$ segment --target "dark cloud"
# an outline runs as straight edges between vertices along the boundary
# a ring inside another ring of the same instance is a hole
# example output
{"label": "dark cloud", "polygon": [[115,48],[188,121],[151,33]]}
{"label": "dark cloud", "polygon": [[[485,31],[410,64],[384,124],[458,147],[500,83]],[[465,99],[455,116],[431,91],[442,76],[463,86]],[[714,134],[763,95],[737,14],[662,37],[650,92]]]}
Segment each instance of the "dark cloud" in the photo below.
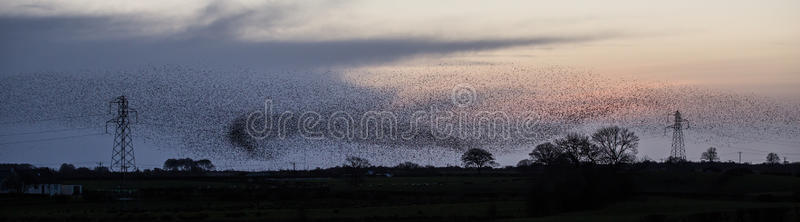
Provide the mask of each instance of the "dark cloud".
{"label": "dark cloud", "polygon": [[249,42],[236,40],[231,34],[233,28],[247,14],[242,14],[219,19],[206,26],[190,28],[178,34],[154,37],[135,33],[143,32],[136,22],[119,18],[101,17],[50,17],[46,18],[12,17],[0,18],[0,48],[0,71],[5,73],[80,69],[91,68],[133,68],[145,65],[171,64],[196,65],[215,67],[248,67],[255,68],[270,67],[305,67],[370,64],[388,62],[419,55],[438,55],[461,52],[487,50],[530,45],[546,45],[594,40],[605,36],[561,37],[534,37],[528,38],[449,41],[421,38],[406,38],[401,36],[388,38],[339,40],[333,41],[285,41]]}

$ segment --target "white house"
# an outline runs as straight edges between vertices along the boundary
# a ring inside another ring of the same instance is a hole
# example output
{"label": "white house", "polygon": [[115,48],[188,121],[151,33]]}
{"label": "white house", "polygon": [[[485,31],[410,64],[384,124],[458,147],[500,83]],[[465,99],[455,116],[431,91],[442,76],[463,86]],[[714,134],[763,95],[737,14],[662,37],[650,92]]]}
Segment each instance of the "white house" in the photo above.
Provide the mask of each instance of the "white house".
{"label": "white house", "polygon": [[37,194],[54,196],[57,195],[82,195],[82,185],[75,185],[53,184],[34,184],[32,185],[27,185],[24,193],[29,194]]}
{"label": "white house", "polygon": [[[14,193],[21,192],[26,194],[47,195],[51,196],[60,195],[81,195],[83,190],[81,185],[76,185],[60,184],[58,179],[53,174],[50,170],[44,169],[33,169],[29,166],[7,165],[0,165],[0,193]],[[19,166],[22,170],[14,169]]]}
{"label": "white house", "polygon": [[61,185],[59,184],[34,184],[30,185],[27,185],[25,191],[24,189],[24,193],[29,194],[36,194],[49,195],[51,196],[56,195],[60,195],[61,193]]}

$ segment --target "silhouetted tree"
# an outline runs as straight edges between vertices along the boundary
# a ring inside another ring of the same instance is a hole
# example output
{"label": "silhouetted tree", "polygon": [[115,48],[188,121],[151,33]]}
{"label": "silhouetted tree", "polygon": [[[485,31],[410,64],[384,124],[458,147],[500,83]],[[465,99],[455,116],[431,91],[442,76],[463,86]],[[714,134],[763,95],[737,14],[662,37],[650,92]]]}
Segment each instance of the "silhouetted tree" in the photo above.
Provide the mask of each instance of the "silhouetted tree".
{"label": "silhouetted tree", "polygon": [[211,161],[206,159],[195,161],[190,158],[185,158],[181,159],[169,159],[164,162],[163,167],[165,170],[176,171],[193,171],[197,172],[208,171],[212,170],[216,167],[211,163]]}
{"label": "silhouetted tree", "polygon": [[76,169],[74,165],[65,163],[64,163],[60,166],[59,171],[62,174],[70,174],[74,173]]}
{"label": "silhouetted tree", "polygon": [[176,171],[180,170],[180,161],[179,163],[178,159],[169,159],[164,162],[163,167],[166,170],[172,171]]}
{"label": "silhouetted tree", "polygon": [[559,147],[549,142],[548,142],[537,145],[535,148],[529,155],[534,161],[548,165],[552,165],[559,161],[562,158],[563,152]]}
{"label": "silhouetted tree", "polygon": [[409,169],[414,169],[422,167],[418,164],[411,162],[404,162],[399,164],[398,165],[394,167],[396,168]]}
{"label": "silhouetted tree", "polygon": [[91,174],[92,172],[93,171],[86,167],[80,167],[76,169],[75,168],[74,174],[76,175],[83,176],[87,176]]}
{"label": "silhouetted tree", "polygon": [[345,166],[347,167],[356,168],[367,168],[371,166],[371,165],[368,160],[360,157],[350,156],[346,158],[346,162]]}
{"label": "silhouetted tree", "polygon": [[371,165],[367,159],[359,157],[352,156],[348,156],[345,160],[344,168],[347,168],[351,177],[351,183],[354,185],[360,185],[363,181],[363,177],[367,168],[371,167]]}
{"label": "silhouetted tree", "polygon": [[766,163],[769,164],[779,164],[780,162],[780,158],[777,154],[773,153],[769,153],[766,157]]}
{"label": "silhouetted tree", "polygon": [[210,160],[206,159],[202,159],[202,160],[195,161],[194,164],[196,167],[203,171],[210,171],[215,169],[215,167]]}
{"label": "silhouetted tree", "polygon": [[107,175],[110,171],[108,167],[100,166],[98,166],[93,169],[96,175]]}
{"label": "silhouetted tree", "polygon": [[594,144],[589,143],[591,144],[588,146],[582,146],[581,154],[584,162],[595,164],[596,163],[600,160],[601,156],[601,151],[599,147]]}
{"label": "silhouetted tree", "polygon": [[178,159],[180,170],[185,171],[189,171],[193,169],[194,167],[194,160],[193,160],[189,158],[185,158],[181,159]]}
{"label": "silhouetted tree", "polygon": [[639,139],[634,133],[626,128],[622,128],[618,126],[613,126],[609,127],[604,127],[599,129],[592,135],[592,139],[598,147],[600,151],[600,159],[605,163],[610,164],[629,163],[634,161],[637,150]]}
{"label": "silhouetted tree", "polygon": [[554,141],[555,145],[563,152],[565,158],[570,162],[574,164],[583,163],[596,163],[597,160],[600,154],[598,147],[591,143],[588,136],[582,135],[575,133],[571,133],[564,137]]}
{"label": "silhouetted tree", "polygon": [[714,162],[718,161],[719,159],[717,152],[715,147],[711,147],[701,154],[701,161]]}
{"label": "silhouetted tree", "polygon": [[476,167],[481,168],[496,165],[495,159],[491,153],[485,150],[477,148],[470,149],[462,155],[461,159],[465,167]]}
{"label": "silhouetted tree", "polygon": [[665,163],[677,164],[681,163],[685,163],[688,161],[684,159],[679,157],[671,156],[665,160]]}

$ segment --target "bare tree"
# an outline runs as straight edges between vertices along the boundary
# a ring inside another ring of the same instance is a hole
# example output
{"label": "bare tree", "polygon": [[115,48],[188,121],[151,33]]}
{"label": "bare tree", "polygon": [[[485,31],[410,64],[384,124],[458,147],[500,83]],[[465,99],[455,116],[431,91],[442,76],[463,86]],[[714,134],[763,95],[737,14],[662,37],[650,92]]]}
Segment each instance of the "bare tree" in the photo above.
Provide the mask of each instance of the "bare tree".
{"label": "bare tree", "polygon": [[600,151],[600,158],[604,163],[611,164],[629,163],[634,161],[637,150],[639,139],[634,133],[626,128],[622,128],[618,126],[612,126],[608,127],[604,127],[599,129],[592,135],[592,139],[598,147]]}
{"label": "bare tree", "polygon": [[352,156],[348,156],[345,161],[344,167],[348,169],[349,173],[351,176],[351,183],[354,185],[358,185],[362,183],[364,175],[367,169],[372,166],[367,159],[359,157]]}
{"label": "bare tree", "polygon": [[585,163],[583,162],[595,163],[597,160],[600,154],[598,147],[591,143],[589,137],[587,136],[575,133],[571,133],[564,137],[554,141],[555,145],[564,153],[564,157],[574,164]]}
{"label": "bare tree", "polygon": [[356,168],[366,168],[371,167],[371,165],[368,160],[360,157],[350,156],[346,158],[346,162],[345,166],[347,167]]}
{"label": "bare tree", "polygon": [[462,161],[466,167],[474,167],[481,168],[496,165],[495,159],[491,153],[485,150],[477,148],[472,148],[463,154],[461,158]]}
{"label": "bare tree", "polygon": [[701,154],[701,161],[714,162],[718,161],[719,159],[718,154],[715,147],[711,147]]}
{"label": "bare tree", "polygon": [[780,162],[780,158],[777,154],[773,153],[769,153],[766,157],[766,163],[771,164],[779,164]]}
{"label": "bare tree", "polygon": [[559,147],[549,142],[548,142],[537,145],[533,151],[529,154],[534,161],[548,165],[552,165],[559,161],[562,158],[563,152]]}
{"label": "bare tree", "polygon": [[601,156],[601,151],[599,147],[594,144],[591,143],[587,146],[582,146],[581,152],[584,162],[595,164],[596,163],[600,160]]}

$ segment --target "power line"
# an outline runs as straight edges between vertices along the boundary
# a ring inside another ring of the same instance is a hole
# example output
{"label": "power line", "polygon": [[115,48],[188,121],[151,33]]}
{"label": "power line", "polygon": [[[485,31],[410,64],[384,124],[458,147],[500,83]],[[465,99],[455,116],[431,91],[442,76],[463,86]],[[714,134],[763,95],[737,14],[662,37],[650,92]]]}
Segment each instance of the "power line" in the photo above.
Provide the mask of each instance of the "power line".
{"label": "power line", "polygon": [[783,143],[773,142],[761,140],[759,142],[770,144],[782,146],[792,147],[796,147],[800,146],[800,144],[787,144]]}
{"label": "power line", "polygon": [[108,114],[88,114],[90,115],[70,116],[62,117],[50,118],[34,120],[25,120],[6,122],[0,122],[0,125],[12,124],[27,123],[31,123],[49,121],[65,119],[85,118],[86,117],[101,116],[106,115]]}
{"label": "power line", "polygon": [[[44,166],[59,166],[66,163],[67,164],[80,165],[84,164],[101,163],[103,162],[97,161],[82,161],[80,162],[71,162],[51,163],[36,163],[22,162],[19,164],[28,164],[39,167]],[[159,167],[163,166],[162,164],[158,163],[147,164],[143,164],[139,163],[138,165],[140,165],[152,167]],[[101,164],[97,165],[93,165],[102,167],[104,165]],[[86,167],[89,168],[91,167]]]}
{"label": "power line", "polygon": [[100,135],[104,135],[104,133],[96,133],[92,134],[76,135],[72,136],[58,137],[41,139],[29,140],[17,141],[4,143],[0,143],[0,145],[9,145],[14,144],[29,143],[40,142],[49,141],[60,140],[76,138],[80,137],[84,137]]}
{"label": "power line", "polygon": [[739,151],[746,150],[753,152],[764,153],[769,153],[773,151],[771,151],[761,150],[757,149],[741,147],[736,146],[732,146],[728,145],[729,148],[731,148],[739,150]]}
{"label": "power line", "polygon": [[745,136],[743,135],[735,136],[720,134],[715,134],[715,135],[734,139],[741,140],[751,140],[747,142],[754,143],[764,143],[776,145],[789,146],[800,146],[800,141],[797,141],[783,140],[775,138],[761,138],[753,136]]}
{"label": "power line", "polygon": [[731,152],[726,152],[718,154],[720,155],[726,155],[735,154],[741,151],[733,151]]}
{"label": "power line", "polygon": [[184,127],[175,126],[160,124],[144,122],[140,122],[136,124],[141,124],[146,125],[155,126],[159,127],[176,129],[186,131],[202,131],[214,133],[219,133],[223,132],[222,130],[204,129],[191,129]]}
{"label": "power line", "polygon": [[38,134],[47,133],[58,132],[69,131],[78,130],[89,129],[93,129],[102,128],[100,127],[83,127],[79,128],[72,128],[62,129],[50,130],[40,131],[26,132],[20,133],[4,134],[0,134],[0,137],[5,136],[14,136],[23,135]]}

